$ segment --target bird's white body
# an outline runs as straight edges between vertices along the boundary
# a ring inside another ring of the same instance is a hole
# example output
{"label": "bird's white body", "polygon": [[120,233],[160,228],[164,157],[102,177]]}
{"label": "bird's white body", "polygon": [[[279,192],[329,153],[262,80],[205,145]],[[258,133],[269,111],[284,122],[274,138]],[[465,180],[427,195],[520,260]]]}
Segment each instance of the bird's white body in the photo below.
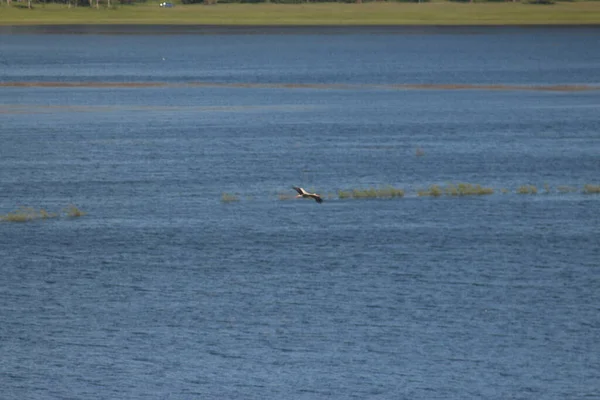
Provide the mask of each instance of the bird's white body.
{"label": "bird's white body", "polygon": [[323,201],[320,195],[315,193],[310,193],[308,192],[304,189],[300,187],[294,187],[292,188],[298,192],[298,194],[295,198],[309,198],[313,199],[318,203],[322,203]]}

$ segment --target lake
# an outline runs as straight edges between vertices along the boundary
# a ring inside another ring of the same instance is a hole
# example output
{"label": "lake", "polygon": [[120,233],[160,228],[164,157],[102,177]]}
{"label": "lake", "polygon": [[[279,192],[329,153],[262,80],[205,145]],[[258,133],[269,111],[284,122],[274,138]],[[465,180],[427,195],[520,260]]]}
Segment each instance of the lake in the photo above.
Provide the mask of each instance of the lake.
{"label": "lake", "polygon": [[[101,28],[80,34],[4,28],[0,38],[0,265],[0,379],[4,399],[568,399],[600,399],[600,193],[600,28],[411,28],[228,32],[183,31],[149,27],[114,34]],[[404,197],[366,196],[366,190],[390,187],[404,190]],[[295,198],[294,185],[322,194],[324,203]],[[462,187],[488,189],[492,194],[455,193]]]}

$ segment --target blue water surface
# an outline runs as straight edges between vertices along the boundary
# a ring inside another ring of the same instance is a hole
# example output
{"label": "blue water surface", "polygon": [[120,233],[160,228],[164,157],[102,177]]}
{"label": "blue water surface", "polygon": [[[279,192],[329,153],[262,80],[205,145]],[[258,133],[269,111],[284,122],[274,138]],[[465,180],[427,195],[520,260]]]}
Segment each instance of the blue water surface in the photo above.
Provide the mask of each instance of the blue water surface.
{"label": "blue water surface", "polygon": [[[0,384],[2,399],[600,399],[600,195],[583,193],[584,184],[600,185],[600,29],[489,29],[471,33],[393,33],[206,35],[0,34],[0,216],[25,206],[57,213],[57,217],[20,223],[0,221]],[[492,196],[426,197],[417,194],[428,186],[461,182],[495,188]],[[337,191],[388,185],[404,189],[403,199],[339,199]],[[292,199],[294,184],[322,193],[325,203]],[[415,84],[461,85],[468,88],[406,88]],[[63,210],[71,203],[87,214],[76,219]],[[538,90],[550,86],[585,86],[588,90]],[[538,194],[517,194],[521,185],[536,185]],[[119,87],[117,83],[139,83],[140,87]]]}

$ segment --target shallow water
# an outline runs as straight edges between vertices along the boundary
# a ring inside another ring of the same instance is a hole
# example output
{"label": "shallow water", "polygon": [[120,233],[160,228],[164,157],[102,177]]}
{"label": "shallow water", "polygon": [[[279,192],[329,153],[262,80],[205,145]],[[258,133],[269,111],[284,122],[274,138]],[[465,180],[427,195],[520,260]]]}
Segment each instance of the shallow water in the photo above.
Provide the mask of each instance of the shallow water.
{"label": "shallow water", "polygon": [[[0,222],[0,375],[4,398],[253,399],[363,398],[450,399],[481,398],[600,399],[600,297],[597,289],[600,282],[600,195],[581,193],[585,184],[600,184],[600,76],[599,29],[490,30],[469,34],[451,33],[290,35],[1,35],[0,45],[0,216],[24,206],[61,213],[60,217],[23,223]],[[492,196],[418,197],[420,188],[464,181],[496,189]],[[339,199],[336,191],[389,185],[406,190],[401,199]],[[323,193],[326,202],[279,199],[294,195],[292,184]],[[73,203],[87,215],[71,219],[60,211]],[[522,195],[516,192],[524,184],[537,185],[538,195]],[[529,90],[555,86],[585,86],[591,90]],[[222,202],[223,192],[240,201]]]}

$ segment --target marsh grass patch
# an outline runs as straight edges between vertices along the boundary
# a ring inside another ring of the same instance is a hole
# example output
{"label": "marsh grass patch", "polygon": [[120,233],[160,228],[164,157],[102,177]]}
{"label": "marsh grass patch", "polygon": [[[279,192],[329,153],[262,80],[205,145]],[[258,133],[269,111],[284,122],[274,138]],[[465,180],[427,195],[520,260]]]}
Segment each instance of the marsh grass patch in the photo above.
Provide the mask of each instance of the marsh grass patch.
{"label": "marsh grass patch", "polygon": [[600,185],[586,184],[585,186],[584,184],[583,193],[586,194],[600,194]]}
{"label": "marsh grass patch", "polygon": [[403,189],[399,188],[396,188],[390,185],[384,187],[383,188],[377,189],[377,196],[380,198],[399,198],[404,197],[405,193]]}
{"label": "marsh grass patch", "polygon": [[63,209],[61,213],[49,212],[43,208],[38,210],[32,207],[20,207],[16,210],[0,216],[0,222],[14,222],[18,223],[51,219],[62,217],[80,217],[85,215],[86,213],[82,211],[74,205],[69,205],[67,208]]}
{"label": "marsh grass patch", "polygon": [[66,207],[64,211],[66,216],[72,218],[77,218],[86,215],[86,213],[81,210],[77,207],[72,204],[67,207]]}
{"label": "marsh grass patch", "polygon": [[221,196],[221,202],[224,203],[229,203],[236,202],[240,201],[240,197],[237,195],[229,193],[224,192]]}
{"label": "marsh grass patch", "polygon": [[26,222],[41,218],[40,214],[32,208],[26,207],[22,207],[12,212],[10,212],[4,215],[0,215],[0,221],[9,222]]}
{"label": "marsh grass patch", "polygon": [[399,198],[404,197],[405,193],[403,189],[398,188],[388,185],[383,187],[377,188],[373,187],[367,188],[357,188],[346,190],[338,190],[337,194],[339,199],[386,199]]}
{"label": "marsh grass patch", "polygon": [[456,184],[448,184],[445,188],[445,194],[452,196],[473,196],[490,195],[494,193],[494,189],[490,187],[484,187],[479,184],[461,183]]}
{"label": "marsh grass patch", "polygon": [[454,184],[453,182],[444,186],[435,184],[425,189],[417,189],[417,195],[421,197],[431,196],[432,197],[439,197],[443,195],[452,197],[475,196],[490,195],[495,192],[493,188],[489,187],[485,187],[479,184],[461,183]]}
{"label": "marsh grass patch", "polygon": [[[553,187],[546,182],[540,187],[530,184],[523,184],[514,189],[503,187],[495,188],[478,184],[460,182],[462,183],[432,184],[424,188],[417,187],[409,192],[410,196],[415,194],[419,197],[450,197],[487,196],[499,193],[504,195],[517,194],[531,195],[544,194],[548,195],[553,194],[580,193],[587,194],[600,194],[600,185],[592,184],[587,184],[582,187],[562,185]],[[384,199],[403,198],[406,194],[405,190],[391,185],[376,187],[339,189],[335,192],[323,191],[321,197],[328,200],[369,199]],[[241,201],[239,194],[222,193],[221,202],[226,203]],[[291,192],[277,192],[277,198],[282,201],[296,199],[296,195]],[[24,208],[28,211],[9,217],[13,219],[31,219],[32,211]],[[43,215],[45,211],[41,210],[33,214],[35,219]],[[244,200],[253,200],[254,198],[245,195]],[[48,214],[45,218],[51,218],[53,214]],[[311,188],[309,191],[315,192]]]}
{"label": "marsh grass patch", "polygon": [[352,198],[359,199],[373,198],[377,198],[377,191],[373,188],[369,188],[367,189],[353,189],[352,192]]}
{"label": "marsh grass patch", "polygon": [[429,196],[434,197],[439,197],[443,195],[444,194],[444,190],[440,185],[434,184],[425,189],[418,189],[417,191],[417,195],[421,197],[425,197]]}
{"label": "marsh grass patch", "polygon": [[522,185],[518,187],[516,193],[519,194],[527,194],[531,195],[539,193],[538,192],[538,190],[536,186],[534,185]]}
{"label": "marsh grass patch", "polygon": [[347,199],[352,197],[352,192],[350,191],[340,190],[339,189],[337,193],[339,199]]}

